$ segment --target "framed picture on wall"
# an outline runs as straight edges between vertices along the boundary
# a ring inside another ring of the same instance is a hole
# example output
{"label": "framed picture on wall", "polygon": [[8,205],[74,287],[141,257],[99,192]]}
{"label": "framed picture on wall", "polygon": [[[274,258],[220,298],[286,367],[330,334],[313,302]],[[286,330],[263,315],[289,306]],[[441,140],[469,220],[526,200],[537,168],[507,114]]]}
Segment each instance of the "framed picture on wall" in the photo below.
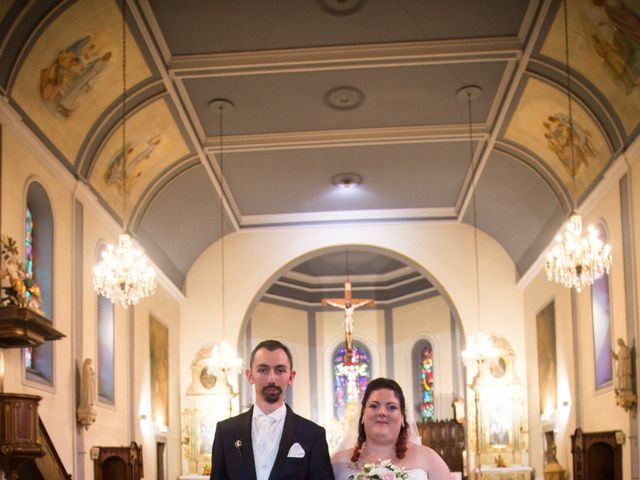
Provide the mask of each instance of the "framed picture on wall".
{"label": "framed picture on wall", "polygon": [[611,329],[610,300],[609,289],[609,276],[605,274],[604,276],[594,282],[592,288],[592,311],[594,354],[595,378],[595,388],[598,389],[611,385],[613,380]]}

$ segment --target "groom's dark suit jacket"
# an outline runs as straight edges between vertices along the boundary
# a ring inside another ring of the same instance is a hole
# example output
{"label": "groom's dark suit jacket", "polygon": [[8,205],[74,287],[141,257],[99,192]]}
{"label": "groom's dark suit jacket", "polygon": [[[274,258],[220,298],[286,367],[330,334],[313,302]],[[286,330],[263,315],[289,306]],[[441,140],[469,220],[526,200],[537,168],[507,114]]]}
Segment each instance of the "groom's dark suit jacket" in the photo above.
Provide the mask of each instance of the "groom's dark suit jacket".
{"label": "groom's dark suit jacket", "polygon": [[[334,480],[324,428],[294,413],[287,404],[287,410],[281,440],[276,458],[270,475],[269,480]],[[252,445],[251,433],[253,406],[249,411],[223,421],[217,424],[212,454],[212,472],[209,480],[257,480]],[[304,451],[304,456],[299,458],[287,457],[291,448],[297,442]]]}

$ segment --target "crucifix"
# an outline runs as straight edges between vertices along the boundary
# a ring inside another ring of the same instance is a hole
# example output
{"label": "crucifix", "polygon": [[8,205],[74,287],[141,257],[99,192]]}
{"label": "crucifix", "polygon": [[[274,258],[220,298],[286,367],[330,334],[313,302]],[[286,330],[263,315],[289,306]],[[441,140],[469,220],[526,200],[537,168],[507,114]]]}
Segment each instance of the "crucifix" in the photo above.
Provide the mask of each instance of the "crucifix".
{"label": "crucifix", "polygon": [[374,299],[364,299],[352,298],[352,288],[350,280],[347,278],[344,285],[344,298],[324,298],[320,300],[322,304],[343,309],[345,312],[344,327],[345,333],[346,355],[347,361],[351,361],[352,351],[353,314],[356,308],[367,306],[374,305]]}

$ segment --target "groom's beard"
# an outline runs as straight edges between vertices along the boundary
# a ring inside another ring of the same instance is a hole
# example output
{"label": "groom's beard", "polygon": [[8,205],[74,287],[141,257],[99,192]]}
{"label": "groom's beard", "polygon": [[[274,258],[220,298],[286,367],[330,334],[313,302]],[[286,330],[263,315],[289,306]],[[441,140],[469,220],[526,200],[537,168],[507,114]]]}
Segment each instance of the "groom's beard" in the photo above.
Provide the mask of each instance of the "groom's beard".
{"label": "groom's beard", "polygon": [[276,403],[280,398],[282,393],[282,389],[278,386],[274,384],[270,384],[272,385],[268,385],[262,389],[263,398],[264,398],[266,402],[271,403]]}

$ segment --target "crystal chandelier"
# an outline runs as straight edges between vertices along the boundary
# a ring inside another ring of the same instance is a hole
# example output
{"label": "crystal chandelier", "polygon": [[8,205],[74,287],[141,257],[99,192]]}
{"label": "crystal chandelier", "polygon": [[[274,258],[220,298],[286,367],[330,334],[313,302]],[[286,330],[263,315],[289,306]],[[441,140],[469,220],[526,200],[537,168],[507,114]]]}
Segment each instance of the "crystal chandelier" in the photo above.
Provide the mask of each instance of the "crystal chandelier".
{"label": "crystal chandelier", "polygon": [[118,246],[108,245],[102,254],[102,260],[94,268],[93,286],[97,293],[109,299],[114,303],[119,303],[126,308],[130,305],[135,305],[139,300],[155,293],[155,273],[152,267],[148,265],[146,257],[140,249],[135,248],[129,234],[121,233],[118,240]]}
{"label": "crystal chandelier", "polygon": [[483,332],[478,332],[475,336],[471,336],[466,349],[461,353],[463,361],[466,365],[470,365],[474,363],[478,364],[497,359],[499,352],[489,335]]}
{"label": "crystal chandelier", "polygon": [[[547,258],[545,266],[548,280],[561,284],[568,288],[575,288],[577,292],[581,292],[583,287],[591,285],[597,279],[610,272],[612,260],[610,246],[602,242],[598,237],[598,233],[595,227],[589,224],[587,236],[582,237],[582,217],[574,211],[566,225],[564,235],[558,234],[555,238],[555,244],[547,254]],[[563,2],[564,12],[565,47],[565,66],[567,82],[567,90],[569,121],[569,139],[573,201],[575,206],[576,174],[574,140],[576,135],[573,121],[571,91],[571,80],[569,58],[568,24],[567,5],[566,0]]]}
{"label": "crystal chandelier", "polygon": [[243,360],[238,355],[235,349],[228,343],[224,340],[225,336],[225,290],[224,247],[224,197],[225,193],[224,184],[223,132],[223,114],[233,110],[234,104],[229,100],[222,98],[217,98],[210,101],[208,105],[210,110],[218,112],[219,118],[219,153],[220,215],[219,221],[220,233],[221,296],[222,334],[223,340],[214,345],[209,362],[209,369],[217,374],[223,373],[227,376],[241,374]]}
{"label": "crystal chandelier", "polygon": [[126,167],[127,157],[125,120],[126,104],[126,0],[123,0],[122,9],[122,44],[123,48],[122,77],[123,90],[122,95],[122,158],[121,187],[123,198],[123,219],[124,231],[119,235],[118,246],[108,245],[103,252],[101,261],[94,268],[93,284],[95,292],[109,299],[114,303],[120,303],[125,309],[130,305],[135,305],[139,300],[155,293],[155,273],[142,250],[134,247],[131,237],[127,233],[127,171]]}
{"label": "crystal chandelier", "polygon": [[612,259],[610,246],[599,239],[597,230],[593,225],[589,225],[587,236],[582,237],[582,219],[580,215],[574,213],[566,225],[564,235],[556,234],[554,247],[548,252],[545,266],[548,279],[569,288],[575,288],[577,292],[581,292],[582,288],[590,285],[605,274],[610,272]]}
{"label": "crystal chandelier", "polygon": [[234,348],[227,342],[223,340],[213,346],[210,357],[207,362],[209,371],[213,372],[217,376],[224,374],[225,376],[241,374],[242,368],[242,360],[237,354]]}

